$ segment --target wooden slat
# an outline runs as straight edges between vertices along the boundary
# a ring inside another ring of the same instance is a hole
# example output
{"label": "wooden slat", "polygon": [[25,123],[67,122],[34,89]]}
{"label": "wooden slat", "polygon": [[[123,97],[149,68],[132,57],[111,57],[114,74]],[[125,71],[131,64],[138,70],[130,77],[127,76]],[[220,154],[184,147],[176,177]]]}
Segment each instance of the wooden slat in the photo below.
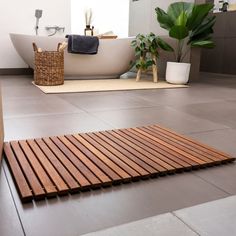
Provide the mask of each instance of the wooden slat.
{"label": "wooden slat", "polygon": [[191,154],[200,157],[198,156],[203,156],[209,159],[209,160],[218,161],[224,160],[224,158],[223,157],[219,158],[214,156],[215,155],[210,155],[210,154],[195,147],[184,142],[179,140],[179,138],[171,135],[167,135],[166,133],[159,130],[155,127],[154,126],[152,127],[148,127],[148,129],[155,133],[159,137],[163,140],[168,142],[175,143],[185,149],[186,151],[191,153]]}
{"label": "wooden slat", "polygon": [[4,146],[4,152],[7,158],[6,159],[9,166],[12,174],[13,174],[14,180],[16,184],[18,191],[19,194],[22,201],[23,202],[31,201],[33,199],[33,195],[31,189],[28,184],[21,169],[13,152],[10,146],[10,143],[5,143]]}
{"label": "wooden slat", "polygon": [[26,141],[19,141],[19,144],[22,149],[24,152],[28,160],[35,172],[43,187],[45,191],[47,196],[52,197],[50,196],[55,196],[57,195],[57,191],[55,186],[54,184],[49,177],[34,154],[30,148]]}
{"label": "wooden slat", "polygon": [[[206,166],[206,162],[201,159],[194,157],[188,158],[184,156],[179,153],[176,152],[165,146],[161,145],[157,142],[156,141],[149,138],[150,137],[145,136],[142,134],[133,129],[129,129],[130,134],[132,134],[140,138],[138,139],[141,140],[143,139],[148,141],[147,142],[156,146],[162,150],[164,150],[174,156],[172,157],[182,158],[182,159],[187,161],[188,160],[190,164],[192,164],[192,166],[199,167],[199,166],[204,167]],[[192,163],[191,162],[192,160]],[[196,163],[198,164],[195,164]]]}
{"label": "wooden slat", "polygon": [[157,176],[175,172],[219,164],[236,160],[225,153],[216,150],[156,125],[143,127],[105,131],[82,134],[78,134],[21,141],[13,141],[4,145],[5,156],[22,201],[24,202],[32,199],[36,199],[68,193],[90,188],[92,189],[104,186],[108,186],[122,182],[135,181],[144,178]]}
{"label": "wooden slat", "polygon": [[41,184],[38,179],[30,165],[27,159],[19,145],[19,143],[15,141],[11,142],[12,151],[14,152],[19,164],[20,164],[22,171],[23,169],[24,174],[27,179],[27,181],[29,184],[33,192],[35,198],[41,199],[39,198],[44,198],[46,194],[41,185]]}
{"label": "wooden slat", "polygon": [[135,149],[144,155],[145,155],[150,158],[157,163],[168,170],[175,170],[176,168],[181,169],[184,167],[182,166],[177,163],[167,159],[166,157],[158,153],[153,150],[148,150],[140,147],[137,142],[135,143],[133,143],[126,139],[120,135],[115,132],[117,131],[106,131],[109,133],[122,141],[126,143],[134,149]]}
{"label": "wooden slat", "polygon": [[163,147],[149,138],[146,137],[137,133],[133,130],[132,129],[129,129],[125,130],[120,131],[125,134],[126,134],[127,138],[129,138],[131,141],[136,140],[139,144],[142,147],[149,148],[155,150],[159,150],[157,151],[171,159],[173,159],[176,161],[180,161],[180,164],[184,165],[187,169],[191,167],[189,166],[199,166],[199,164],[189,159],[170,151],[170,150],[165,149],[165,147]]}
{"label": "wooden slat", "polygon": [[[100,144],[105,148],[115,155],[116,156],[122,161],[121,165],[122,165],[125,169],[127,164],[128,168],[127,170],[133,177],[136,176],[141,176],[139,175],[145,176],[149,176],[150,174],[146,170],[142,168],[132,160],[128,158],[123,154],[116,149],[111,145],[106,142],[101,138],[93,133],[88,133],[88,135],[98,142]],[[126,165],[124,165],[125,162]]]}
{"label": "wooden slat", "polygon": [[[121,146],[118,145],[115,141],[108,138],[101,133],[100,132],[96,132],[95,135],[110,145],[110,147],[112,147],[127,158],[134,162],[138,165],[138,168],[135,169],[138,171],[140,171],[140,175],[142,172],[145,177],[147,171],[150,175],[154,175],[159,171],[155,169],[152,166],[153,163],[149,159],[144,157],[142,161],[142,158],[139,158],[130,152],[125,149]],[[145,161],[146,159],[146,163]],[[141,167],[141,171],[140,169]]]}
{"label": "wooden slat", "polygon": [[160,159],[171,165],[175,168],[182,170],[183,168],[188,169],[192,166],[190,164],[186,162],[181,159],[177,158],[173,158],[173,157],[168,154],[170,153],[165,152],[160,149],[159,148],[157,152],[156,150],[158,149],[154,147],[153,149],[144,144],[143,145],[143,141],[139,142],[135,139],[132,138],[128,135],[127,135],[121,131],[116,131],[116,133],[117,133],[131,142],[137,145],[144,150],[148,151],[158,158],[159,159]]}
{"label": "wooden slat", "polygon": [[[165,148],[167,150],[172,151],[177,154],[182,155],[195,161],[197,161],[197,159],[196,159],[190,155],[188,155],[184,152],[175,147],[164,142],[155,137],[154,137],[148,133],[143,130],[141,129],[143,128],[133,128],[133,130],[134,130],[141,134],[142,135],[147,137],[148,138],[149,138],[154,141],[162,145],[162,148]],[[205,160],[199,159],[198,162],[199,163],[202,165],[206,165],[210,163],[208,160]]]}
{"label": "wooden slat", "polygon": [[45,155],[57,171],[60,175],[69,188],[69,191],[72,192],[76,192],[80,190],[80,186],[71,175],[67,170],[62,164],[59,160],[58,156],[55,156],[54,154],[49,148],[46,144],[43,139],[35,139],[35,141],[44,153]]}
{"label": "wooden slat", "polygon": [[62,152],[52,141],[50,138],[44,138],[43,140],[51,150],[58,159],[64,166],[75,179],[79,185],[80,187],[80,188],[84,189],[89,188],[87,187],[91,184],[89,182],[81,173],[70,161]]}
{"label": "wooden slat", "polygon": [[27,140],[27,142],[30,147],[34,153],[37,157],[39,161],[51,179],[54,183],[60,195],[61,194],[66,194],[68,191],[68,187],[64,181],[55,169],[42,151],[38,146],[34,140]]}
{"label": "wooden slat", "polygon": [[[106,144],[105,143],[105,147],[98,142],[98,140],[92,134],[91,136],[87,134],[81,134],[79,135],[85,139],[85,140],[91,144],[102,153],[110,159],[110,160],[116,164],[116,170],[119,175],[122,176],[123,179],[127,179],[136,178],[140,177],[139,173],[138,173],[134,170],[128,165],[121,160],[111,152],[107,148]],[[108,165],[110,166],[109,162]],[[103,141],[102,143],[104,144]]]}
{"label": "wooden slat", "polygon": [[169,137],[172,137],[179,140],[183,143],[186,143],[192,147],[196,148],[198,151],[202,151],[207,153],[212,156],[219,158],[221,160],[227,160],[225,161],[232,159],[229,155],[221,151],[217,150],[212,147],[207,146],[209,145],[203,144],[195,140],[194,141],[186,137],[169,130],[165,128],[161,127],[157,125],[155,125],[154,128],[156,128],[162,132],[166,133]]}
{"label": "wooden slat", "polygon": [[164,137],[154,130],[148,127],[147,128],[143,128],[155,137],[171,145],[172,145],[180,150],[181,150],[187,153],[189,158],[189,156],[190,154],[193,159],[193,157],[195,158],[197,157],[203,160],[205,160],[209,162],[211,162],[215,164],[219,164],[222,162],[219,159],[214,157],[215,156],[210,157],[194,152],[194,150],[190,148],[185,146],[185,145],[179,143],[175,140],[172,140],[169,138]]}
{"label": "wooden slat", "polygon": [[[77,152],[77,151],[73,145],[67,139],[63,137],[61,137],[61,141],[58,137],[51,137],[51,139],[54,143],[63,153],[74,165],[84,176],[89,182],[92,187],[99,187],[101,184],[101,182],[91,170],[82,162],[78,156],[76,156]],[[80,155],[80,152],[79,155],[83,160],[83,154]],[[86,181],[85,179],[85,183],[86,185]]]}
{"label": "wooden slat", "polygon": [[[189,151],[187,152],[178,144],[172,142],[172,143],[164,141],[158,137],[151,131],[145,127],[146,128],[138,128],[141,130],[153,136],[153,140],[158,140],[158,142],[162,144],[168,148],[170,148],[176,152],[190,159],[192,158],[196,158],[197,157],[189,153]],[[209,165],[213,165],[218,164],[220,163],[218,159],[214,161],[204,156],[198,156],[198,158],[206,162],[208,166]]]}
{"label": "wooden slat", "polygon": [[[58,137],[69,149],[70,147],[70,151],[74,153],[87,167],[88,168],[96,175],[103,184],[110,185],[112,184],[112,180],[105,174],[101,170],[101,169],[94,164],[78,147],[80,147],[77,142],[76,139],[71,136],[68,136],[65,140],[65,137]],[[69,144],[68,141],[70,141],[70,145],[67,144]],[[71,145],[72,144],[74,145]]]}
{"label": "wooden slat", "polygon": [[[200,159],[196,158],[189,159],[185,157],[178,153],[177,153],[170,149],[166,147],[161,145],[157,142],[153,140],[148,137],[147,137],[133,129],[128,129],[129,133],[129,135],[138,140],[144,144],[151,148],[157,149],[159,152],[163,150],[168,156],[168,153],[172,155],[172,158],[176,158],[175,157],[185,160],[187,159],[191,165],[195,167],[199,167],[202,166],[202,167],[206,166],[206,163]],[[192,163],[190,162],[193,161]]]}
{"label": "wooden slat", "polygon": [[72,136],[66,136],[69,140],[73,140],[73,142],[75,142],[81,151],[95,163],[106,175],[110,177],[114,184],[122,181],[122,177],[117,174],[118,170],[116,170],[116,165],[112,162],[105,156],[99,151],[90,144],[80,136],[78,135],[74,135]]}
{"label": "wooden slat", "polygon": [[[157,163],[151,159],[150,159],[148,154],[146,155],[143,154],[139,152],[135,149],[130,146],[129,144],[124,142],[120,140],[114,136],[107,132],[101,132],[105,137],[111,140],[113,140],[117,143],[123,148],[130,152],[138,158],[142,160],[146,163],[150,165],[155,169],[156,169],[157,173],[167,173],[168,171],[169,170],[165,168]],[[174,168],[173,169],[174,171]]]}
{"label": "wooden slat", "polygon": [[104,163],[115,173],[119,176],[119,179],[130,180],[131,180],[131,175],[130,175],[123,170],[118,164],[117,166],[117,161],[115,157],[108,153],[108,151],[89,137],[85,135],[81,134],[79,135],[74,135],[74,137],[84,145],[95,155]]}

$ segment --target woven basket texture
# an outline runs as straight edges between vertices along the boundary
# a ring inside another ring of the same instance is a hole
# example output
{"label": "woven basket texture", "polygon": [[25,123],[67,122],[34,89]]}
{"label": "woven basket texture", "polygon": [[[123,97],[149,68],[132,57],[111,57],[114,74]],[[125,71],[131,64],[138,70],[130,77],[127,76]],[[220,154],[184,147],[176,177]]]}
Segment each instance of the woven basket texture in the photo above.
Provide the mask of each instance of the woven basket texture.
{"label": "woven basket texture", "polygon": [[34,77],[34,81],[36,85],[48,86],[61,85],[64,83],[64,52],[54,51],[47,51],[39,52],[35,51],[35,60]]}

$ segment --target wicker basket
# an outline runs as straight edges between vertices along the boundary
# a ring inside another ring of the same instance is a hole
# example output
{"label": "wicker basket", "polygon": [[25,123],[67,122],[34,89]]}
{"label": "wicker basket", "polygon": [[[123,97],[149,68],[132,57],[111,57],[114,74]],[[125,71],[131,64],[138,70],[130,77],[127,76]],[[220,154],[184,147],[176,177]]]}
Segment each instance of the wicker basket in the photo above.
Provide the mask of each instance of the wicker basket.
{"label": "wicker basket", "polygon": [[35,55],[34,61],[35,65],[34,72],[34,82],[36,85],[49,86],[62,85],[64,82],[64,51],[59,51],[59,48],[60,44],[58,44],[57,51],[41,51],[40,53],[35,43],[33,43],[33,47]]}

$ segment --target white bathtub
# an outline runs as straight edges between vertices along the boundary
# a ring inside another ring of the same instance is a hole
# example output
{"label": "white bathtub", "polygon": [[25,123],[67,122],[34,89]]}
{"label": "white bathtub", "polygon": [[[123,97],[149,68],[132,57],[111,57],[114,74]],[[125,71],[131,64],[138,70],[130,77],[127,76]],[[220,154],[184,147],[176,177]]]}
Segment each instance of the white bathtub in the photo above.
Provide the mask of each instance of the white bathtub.
{"label": "white bathtub", "polygon": [[[122,74],[128,71],[130,62],[134,57],[134,51],[131,47],[130,44],[133,38],[119,38],[117,39],[100,39],[98,51],[97,55],[89,55],[73,54],[67,53],[67,50],[65,50],[65,66],[64,70],[66,76],[72,76],[78,78],[118,78]],[[18,53],[25,62],[27,64],[32,68],[34,68],[34,55],[32,45],[34,41],[37,45],[44,50],[55,50],[58,43],[66,40],[65,38],[59,37],[37,36],[20,34],[16,34],[12,33],[10,37],[15,48]]]}

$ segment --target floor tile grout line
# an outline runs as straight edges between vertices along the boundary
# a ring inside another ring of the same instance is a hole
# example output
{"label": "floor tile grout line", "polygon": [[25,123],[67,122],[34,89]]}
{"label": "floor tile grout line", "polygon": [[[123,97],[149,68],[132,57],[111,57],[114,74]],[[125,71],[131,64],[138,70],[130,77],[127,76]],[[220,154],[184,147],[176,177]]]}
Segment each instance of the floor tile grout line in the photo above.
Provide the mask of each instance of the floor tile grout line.
{"label": "floor tile grout line", "polygon": [[172,212],[170,213],[180,221],[193,232],[197,234],[199,236],[200,236],[202,235],[198,233],[195,229],[182,219],[176,214],[174,213],[176,212]]}
{"label": "floor tile grout line", "polygon": [[21,219],[20,214],[18,210],[17,205],[14,198],[11,187],[9,182],[8,177],[6,173],[6,171],[4,165],[2,165],[2,166],[4,173],[7,183],[9,189],[13,202],[18,218],[22,229],[22,231],[24,235],[25,236],[26,236],[26,234],[23,223]]}
{"label": "floor tile grout line", "polygon": [[232,128],[227,126],[223,128],[221,128],[212,129],[201,131],[197,131],[189,132],[185,132],[182,134],[189,135],[194,134],[198,134],[212,132],[218,131],[229,130],[235,129],[236,128]]}
{"label": "floor tile grout line", "polygon": [[[70,104],[83,111],[89,113],[100,112],[115,111],[130,110],[143,109],[148,108],[161,107],[164,105],[158,104],[153,104],[149,106],[143,106],[137,107],[133,106],[126,108],[113,109],[93,110],[87,110],[81,107],[74,104],[73,102],[69,101],[66,99],[62,97],[61,98],[59,94],[58,96],[61,100],[62,99]],[[147,100],[141,98],[142,100],[147,101]],[[132,99],[134,100],[134,96]],[[92,91],[91,93],[93,93]],[[89,96],[88,94],[87,96]]]}
{"label": "floor tile grout line", "polygon": [[77,108],[85,112],[91,113],[90,112],[96,113],[103,112],[118,111],[132,110],[143,109],[154,108],[163,107],[163,105],[158,105],[142,106],[137,106],[139,107],[133,106],[129,107],[125,108],[126,107],[116,109],[110,108],[112,109],[108,108],[110,109],[94,110],[87,110],[79,106],[74,105],[73,103],[66,100],[64,101],[66,101],[70,104],[75,106]]}
{"label": "floor tile grout line", "polygon": [[[177,109],[181,106],[184,106],[182,105],[178,105],[180,104],[172,105],[171,103],[166,105],[173,109],[177,111],[180,111]],[[196,102],[188,103],[185,105],[201,105],[207,102],[200,101],[202,102]],[[216,99],[214,100],[213,98],[212,102],[218,102],[222,100],[223,102],[223,99]],[[147,99],[143,98],[144,101],[148,101],[151,102]],[[161,104],[155,104],[158,105],[163,105]],[[182,110],[181,112],[183,112]]]}
{"label": "floor tile grout line", "polygon": [[94,114],[92,113],[88,113],[90,112],[86,113],[90,115],[93,117],[98,120],[99,120],[105,124],[111,127],[111,129],[117,129],[117,127],[113,124],[109,122],[105,121],[107,120],[102,119]]}
{"label": "floor tile grout line", "polygon": [[58,113],[54,113],[48,114],[50,113],[44,114],[37,114],[29,115],[31,114],[23,115],[19,115],[8,117],[3,117],[4,119],[5,120],[20,119],[32,118],[35,117],[35,118],[42,117],[57,116],[64,116],[68,115],[81,114],[88,113],[84,111],[77,111],[75,112],[70,112],[64,113],[66,112],[62,113],[63,112]]}
{"label": "floor tile grout line", "polygon": [[220,187],[213,183],[205,179],[197,174],[193,172],[194,175],[202,180],[207,183],[213,186],[219,190],[225,193],[226,194],[228,194],[227,198],[228,197],[234,195],[230,193]]}

